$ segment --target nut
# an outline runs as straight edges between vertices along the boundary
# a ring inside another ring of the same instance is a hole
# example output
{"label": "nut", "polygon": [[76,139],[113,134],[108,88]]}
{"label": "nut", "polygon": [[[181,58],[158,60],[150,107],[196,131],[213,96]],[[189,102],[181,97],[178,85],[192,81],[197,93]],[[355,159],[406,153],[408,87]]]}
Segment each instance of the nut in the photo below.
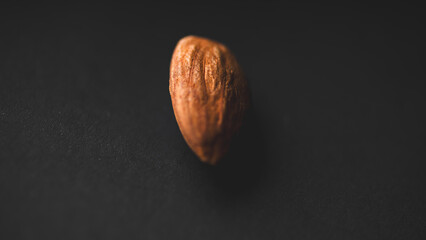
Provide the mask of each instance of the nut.
{"label": "nut", "polygon": [[249,105],[249,96],[247,82],[239,65],[234,56],[227,47],[215,41],[195,36],[186,36],[179,41],[174,51],[171,61],[169,87],[174,112],[178,125],[183,136],[189,146],[203,162],[214,165],[219,161],[228,150],[232,137],[237,131],[241,125],[244,114]]}

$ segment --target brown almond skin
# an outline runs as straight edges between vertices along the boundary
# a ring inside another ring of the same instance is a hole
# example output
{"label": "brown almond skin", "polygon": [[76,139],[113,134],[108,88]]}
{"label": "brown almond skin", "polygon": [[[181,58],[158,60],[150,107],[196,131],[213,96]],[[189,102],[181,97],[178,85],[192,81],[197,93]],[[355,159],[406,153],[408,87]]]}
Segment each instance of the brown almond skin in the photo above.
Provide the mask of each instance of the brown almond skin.
{"label": "brown almond skin", "polygon": [[236,133],[241,125],[244,114],[249,105],[249,97],[247,83],[242,71],[234,56],[227,47],[215,41],[195,36],[186,36],[179,41],[174,51],[171,62],[170,69],[169,89],[175,116],[181,132],[188,145],[203,162],[213,165],[217,164],[224,154],[228,151],[232,136]]}

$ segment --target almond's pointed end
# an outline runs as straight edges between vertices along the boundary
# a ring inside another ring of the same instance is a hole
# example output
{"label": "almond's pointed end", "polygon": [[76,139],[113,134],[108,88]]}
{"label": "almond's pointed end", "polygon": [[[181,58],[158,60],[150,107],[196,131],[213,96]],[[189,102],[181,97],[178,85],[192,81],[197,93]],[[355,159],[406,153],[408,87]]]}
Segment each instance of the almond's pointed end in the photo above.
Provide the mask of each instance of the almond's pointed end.
{"label": "almond's pointed end", "polygon": [[190,147],[202,162],[213,166],[218,165],[228,153],[230,147],[230,143],[231,139],[229,135],[225,136],[223,136],[216,138],[216,141],[206,143],[199,145],[189,145]]}
{"label": "almond's pointed end", "polygon": [[213,157],[201,156],[197,154],[197,155],[203,163],[204,163],[208,164],[212,166],[216,166],[221,158],[222,157]]}

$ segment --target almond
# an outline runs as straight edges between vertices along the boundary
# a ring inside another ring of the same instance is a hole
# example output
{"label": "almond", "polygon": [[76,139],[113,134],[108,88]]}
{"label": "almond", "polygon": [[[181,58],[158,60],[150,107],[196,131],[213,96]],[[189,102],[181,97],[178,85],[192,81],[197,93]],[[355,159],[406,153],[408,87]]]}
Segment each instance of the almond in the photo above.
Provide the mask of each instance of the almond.
{"label": "almond", "polygon": [[249,96],[247,82],[239,65],[234,56],[227,47],[213,40],[194,36],[186,36],[179,41],[174,51],[171,62],[170,71],[169,89],[175,116],[182,135],[191,149],[202,161],[212,165],[216,164],[228,150],[232,137],[238,130],[241,125],[244,114],[249,105]]}

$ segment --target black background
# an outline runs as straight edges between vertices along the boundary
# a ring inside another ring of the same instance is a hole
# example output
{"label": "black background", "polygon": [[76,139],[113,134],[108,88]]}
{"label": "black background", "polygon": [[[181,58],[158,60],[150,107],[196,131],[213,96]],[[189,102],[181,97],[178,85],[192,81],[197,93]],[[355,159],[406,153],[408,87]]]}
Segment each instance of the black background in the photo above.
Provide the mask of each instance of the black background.
{"label": "black background", "polygon": [[[0,14],[0,239],[273,239],[426,239],[426,206],[424,164],[426,158],[425,139],[425,42],[422,36],[426,27],[421,23],[424,9],[414,5],[363,5],[359,4],[331,5],[323,3],[243,3],[218,2],[208,5],[179,3],[150,5],[137,4],[1,5]],[[169,67],[172,51],[180,38],[192,34],[211,38],[226,44],[235,54],[248,77],[252,99],[252,108],[239,135],[234,140],[232,149],[217,168],[202,164],[186,145],[179,131],[173,113],[168,89]]]}

